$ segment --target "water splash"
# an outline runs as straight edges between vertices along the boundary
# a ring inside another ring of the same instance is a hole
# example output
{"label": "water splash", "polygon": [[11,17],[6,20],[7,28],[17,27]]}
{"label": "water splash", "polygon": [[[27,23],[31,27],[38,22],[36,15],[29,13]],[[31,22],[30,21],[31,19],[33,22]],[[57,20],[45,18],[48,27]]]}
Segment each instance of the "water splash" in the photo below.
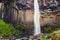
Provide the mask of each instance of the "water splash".
{"label": "water splash", "polygon": [[38,0],[34,0],[34,35],[37,35],[41,33],[40,26],[40,14],[39,9]]}

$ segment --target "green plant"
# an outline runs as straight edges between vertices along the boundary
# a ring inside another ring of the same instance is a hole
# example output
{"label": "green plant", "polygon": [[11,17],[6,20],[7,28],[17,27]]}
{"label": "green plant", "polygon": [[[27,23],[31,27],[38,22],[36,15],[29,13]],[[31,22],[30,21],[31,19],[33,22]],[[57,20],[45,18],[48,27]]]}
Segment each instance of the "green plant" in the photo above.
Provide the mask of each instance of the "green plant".
{"label": "green plant", "polygon": [[[41,34],[40,37],[41,35],[41,40],[51,40],[49,39],[54,38],[55,35],[59,33],[56,31],[52,33],[47,35]],[[60,34],[57,39],[58,40],[60,39]]]}
{"label": "green plant", "polygon": [[60,30],[60,26],[58,26],[54,29],[56,30]]}
{"label": "green plant", "polygon": [[60,26],[44,26],[41,28],[43,33],[51,33],[55,31],[60,30]]}
{"label": "green plant", "polygon": [[5,25],[5,22],[4,21],[0,19],[0,26],[3,25]]}
{"label": "green plant", "polygon": [[50,39],[51,38],[57,34],[57,32],[53,32],[53,33],[47,35],[47,39]]}
{"label": "green plant", "polygon": [[20,24],[16,26],[15,27],[19,29],[20,28],[29,29],[33,29],[34,27],[33,23],[32,25],[24,24]]}
{"label": "green plant", "polygon": [[45,32],[52,32],[52,30],[50,26],[46,27],[43,28]]}
{"label": "green plant", "polygon": [[0,37],[4,37],[15,36],[19,36],[22,32],[14,28],[14,26],[10,24],[5,23],[3,20],[0,20]]}
{"label": "green plant", "polygon": [[60,34],[57,38],[57,40],[60,40]]}
{"label": "green plant", "polygon": [[41,40],[47,40],[44,34],[41,34]]}

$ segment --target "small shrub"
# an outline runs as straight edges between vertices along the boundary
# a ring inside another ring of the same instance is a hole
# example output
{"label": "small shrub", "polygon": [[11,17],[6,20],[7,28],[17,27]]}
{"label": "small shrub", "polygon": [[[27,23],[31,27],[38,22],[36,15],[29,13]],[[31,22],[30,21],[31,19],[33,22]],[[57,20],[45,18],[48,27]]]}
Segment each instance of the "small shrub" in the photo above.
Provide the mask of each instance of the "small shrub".
{"label": "small shrub", "polygon": [[19,36],[22,32],[18,30],[15,29],[13,25],[5,23],[3,20],[0,20],[0,37],[4,37],[15,36]]}

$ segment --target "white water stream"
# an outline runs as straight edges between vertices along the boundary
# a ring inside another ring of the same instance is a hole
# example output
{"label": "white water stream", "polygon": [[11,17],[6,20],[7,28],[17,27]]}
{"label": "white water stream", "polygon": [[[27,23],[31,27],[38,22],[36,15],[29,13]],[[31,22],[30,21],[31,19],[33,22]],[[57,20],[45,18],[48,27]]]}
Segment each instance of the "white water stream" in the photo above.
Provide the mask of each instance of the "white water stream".
{"label": "white water stream", "polygon": [[39,9],[38,0],[34,0],[34,35],[39,35],[41,33],[40,22],[40,13]]}

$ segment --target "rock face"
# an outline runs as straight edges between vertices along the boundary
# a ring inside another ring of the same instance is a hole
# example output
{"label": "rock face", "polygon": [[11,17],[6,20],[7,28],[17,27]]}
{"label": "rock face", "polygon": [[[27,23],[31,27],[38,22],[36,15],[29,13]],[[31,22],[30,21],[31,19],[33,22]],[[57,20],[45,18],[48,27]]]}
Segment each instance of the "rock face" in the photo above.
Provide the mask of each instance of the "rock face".
{"label": "rock face", "polygon": [[1,5],[4,3],[0,3],[0,20],[2,17],[2,13],[3,15],[2,10],[3,6]]}
{"label": "rock face", "polygon": [[[15,23],[17,22],[20,23],[33,24],[34,22],[34,10],[32,9],[28,9],[24,11],[22,10],[16,11],[18,10],[13,9],[14,11],[14,13],[12,13],[12,17],[13,15],[12,19],[10,20],[14,19],[13,20]],[[41,26],[48,24],[53,25],[59,25],[60,23],[60,12],[55,12],[57,13],[41,13],[41,17],[40,22]],[[27,3],[31,3],[33,1],[31,0],[27,0]],[[0,17],[4,17],[1,15],[4,15],[0,13],[1,14]],[[1,2],[0,4],[1,5]],[[1,9],[1,6],[0,7]],[[0,9],[0,11],[1,11],[1,10]],[[3,11],[3,13],[4,13],[4,12]]]}
{"label": "rock face", "polygon": [[[60,24],[60,12],[55,12],[57,13],[41,13],[41,17],[40,22],[41,26],[45,25],[46,24],[55,25]],[[33,18],[34,12],[34,10],[30,10],[32,9],[28,10],[25,11],[21,10],[19,12],[19,16],[18,14],[19,18],[18,19],[20,19],[21,22],[28,24],[33,24],[33,20],[34,16]],[[17,15],[16,17],[17,13],[15,9],[14,13],[14,17],[13,17],[15,21],[17,18]],[[24,18],[25,18],[25,19],[24,20]]]}
{"label": "rock face", "polygon": [[[12,13],[13,15],[11,16],[13,16],[11,20],[13,19],[14,22],[18,22],[17,21],[20,23],[33,24],[34,22],[34,10],[32,9],[28,9],[24,11],[23,10],[19,10],[17,13],[17,10],[14,9],[14,13]],[[60,23],[60,12],[56,12],[54,13],[41,13],[41,17],[40,22],[41,26],[43,26],[47,24],[54,25],[59,25]],[[0,17],[3,17],[3,15],[0,15]],[[0,4],[1,6],[1,2]],[[0,6],[0,8],[1,8],[1,7]],[[3,11],[3,13],[4,13],[4,12]],[[0,12],[0,14],[1,14],[1,13]]]}
{"label": "rock face", "polygon": [[46,13],[48,14],[45,13],[41,15],[41,20],[40,18],[41,22],[42,26],[43,25],[47,24],[54,25],[60,24],[60,20],[59,22],[60,18],[60,13],[59,15],[60,12],[56,12],[58,13]]}

